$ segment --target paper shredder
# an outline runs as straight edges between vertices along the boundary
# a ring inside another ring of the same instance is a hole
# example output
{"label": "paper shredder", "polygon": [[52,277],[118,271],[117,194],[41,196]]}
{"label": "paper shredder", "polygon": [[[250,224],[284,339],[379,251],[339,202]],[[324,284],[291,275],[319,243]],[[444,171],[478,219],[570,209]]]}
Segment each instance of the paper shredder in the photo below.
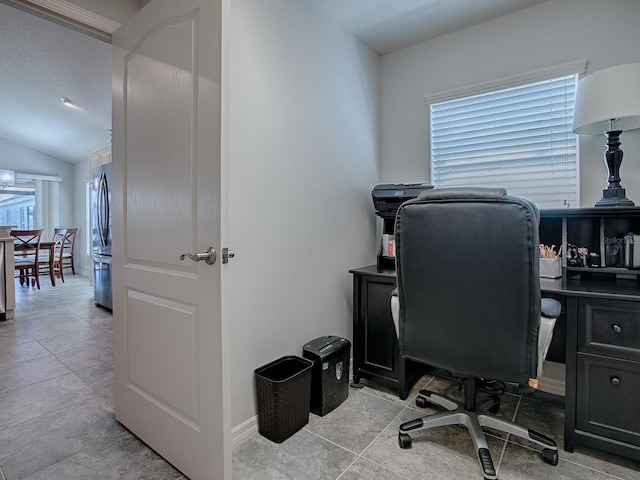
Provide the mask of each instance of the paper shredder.
{"label": "paper shredder", "polygon": [[311,375],[311,388],[310,411],[316,415],[323,416],[330,412],[340,405],[348,396],[349,383],[350,351],[351,344],[347,339],[330,335],[320,337],[305,344],[303,348],[303,357],[314,362]]}

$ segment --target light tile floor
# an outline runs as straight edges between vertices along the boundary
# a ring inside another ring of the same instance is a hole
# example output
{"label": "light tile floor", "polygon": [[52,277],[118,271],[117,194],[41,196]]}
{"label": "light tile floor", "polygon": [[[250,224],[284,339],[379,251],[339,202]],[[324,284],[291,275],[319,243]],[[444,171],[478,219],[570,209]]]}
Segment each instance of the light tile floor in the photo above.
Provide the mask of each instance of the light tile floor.
{"label": "light tile floor", "polygon": [[14,320],[0,321],[0,480],[44,479],[49,480],[151,479],[158,480],[185,479],[180,473],[117,422],[114,416],[112,317],[109,312],[94,305],[92,288],[87,277],[67,274],[64,283],[58,281],[54,288],[45,278],[41,283],[41,290],[16,284],[16,307]]}
{"label": "light tile floor", "polygon": [[[452,426],[412,433],[412,449],[400,449],[397,442],[398,427],[402,423],[436,411],[432,408],[422,409],[416,407],[414,400],[419,389],[428,388],[460,400],[462,396],[455,381],[430,374],[423,377],[416,385],[407,399],[403,401],[394,394],[372,385],[361,389],[350,389],[348,398],[337,409],[322,417],[310,414],[308,425],[279,445],[260,436],[253,437],[233,450],[233,480],[287,479],[294,480],[419,480],[483,479],[482,473],[469,434],[464,426]],[[489,448],[500,480],[535,480],[539,479],[588,480],[640,480],[640,463],[616,456],[578,446],[572,454],[563,450],[564,398],[539,392],[520,396],[513,387],[501,397],[500,415],[554,438],[560,447],[560,461],[556,467],[544,463],[532,444],[493,430],[488,438]]]}
{"label": "light tile floor", "polygon": [[[90,480],[113,479],[185,480],[181,474],[119,424],[114,417],[112,330],[112,315],[93,304],[92,290],[86,277],[67,275],[65,283],[52,287],[44,280],[41,290],[16,285],[18,305],[15,320],[0,321],[0,480],[23,480]],[[398,424],[425,413],[413,404],[417,390],[426,387],[455,396],[459,395],[454,383],[427,374],[418,383],[406,400],[372,385],[359,390],[350,389],[348,398],[340,407],[322,418],[310,413],[308,425],[280,445],[256,435],[233,450],[233,480],[410,480],[478,479],[482,477],[468,434],[463,427],[448,427],[414,434],[413,448],[404,451],[397,446]],[[640,479],[640,463],[578,446],[573,454],[560,450],[560,464],[555,467],[545,464],[531,446],[503,435],[490,436],[489,445],[500,479],[635,480]],[[519,395],[506,393],[503,397],[500,414],[554,437],[561,447],[563,442],[563,418],[562,399],[545,394]]]}

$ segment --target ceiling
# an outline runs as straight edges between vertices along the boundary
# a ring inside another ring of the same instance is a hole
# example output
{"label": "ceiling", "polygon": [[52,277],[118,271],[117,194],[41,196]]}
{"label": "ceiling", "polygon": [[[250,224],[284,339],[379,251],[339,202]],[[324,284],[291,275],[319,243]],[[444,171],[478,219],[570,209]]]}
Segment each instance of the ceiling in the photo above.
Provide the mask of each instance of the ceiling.
{"label": "ceiling", "polygon": [[381,55],[485,21],[540,3],[546,0],[314,0],[326,10],[341,24],[371,48]]}
{"label": "ceiling", "polygon": [[[108,43],[0,2],[0,136],[71,163],[87,160],[89,151],[99,148],[110,141],[111,117],[111,47]],[[539,3],[543,0],[314,0],[346,28],[380,55]],[[65,107],[59,97],[67,97],[77,104],[76,108]]]}
{"label": "ceiling", "polygon": [[[110,141],[111,117],[111,44],[0,2],[0,136],[71,163],[75,163],[88,159],[87,153],[104,145]],[[76,108],[68,108],[60,101],[60,97],[67,97],[77,104]]]}

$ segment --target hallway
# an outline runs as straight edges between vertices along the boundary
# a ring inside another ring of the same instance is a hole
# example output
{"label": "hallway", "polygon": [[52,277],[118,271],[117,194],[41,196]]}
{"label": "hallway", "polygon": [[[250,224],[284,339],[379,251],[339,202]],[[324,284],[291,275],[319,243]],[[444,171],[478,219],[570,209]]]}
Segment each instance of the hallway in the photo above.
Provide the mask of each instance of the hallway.
{"label": "hallway", "polygon": [[[69,275],[55,287],[44,281],[41,289],[16,286],[16,320],[0,321],[0,480],[187,480],[184,476],[117,422],[114,416],[112,318],[110,313],[94,306],[92,289],[86,277]],[[430,387],[456,396],[456,386],[432,375],[424,375],[406,401],[372,385],[360,390],[351,389],[344,404],[322,418],[310,413],[308,425],[283,443],[277,444],[257,435],[233,449],[233,480],[394,480],[476,478],[481,476],[468,434],[463,427],[450,427],[419,435],[412,450],[400,450],[397,445],[397,427],[399,423],[422,414],[413,401],[418,388]],[[490,445],[501,479],[629,480],[639,478],[640,463],[582,447],[572,454],[560,450],[560,465],[552,467],[543,463],[536,452],[519,442],[491,435]],[[538,425],[562,445],[564,412],[561,398],[540,393],[529,396],[506,393],[500,415],[515,417],[528,425]]]}
{"label": "hallway", "polygon": [[120,479],[135,480],[146,479],[169,480],[184,478],[181,474],[116,421],[114,415],[112,317],[109,312],[93,305],[93,290],[85,276],[68,275],[54,287],[43,281],[41,290],[16,284],[16,301],[15,320],[0,321],[0,480],[19,480]]}

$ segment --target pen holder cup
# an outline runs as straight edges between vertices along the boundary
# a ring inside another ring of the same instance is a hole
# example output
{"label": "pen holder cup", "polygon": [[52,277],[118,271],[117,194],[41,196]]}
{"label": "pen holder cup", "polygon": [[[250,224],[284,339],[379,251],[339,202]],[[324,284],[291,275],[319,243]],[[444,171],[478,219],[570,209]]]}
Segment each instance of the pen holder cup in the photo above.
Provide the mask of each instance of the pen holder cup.
{"label": "pen holder cup", "polygon": [[539,276],[543,278],[558,278],[562,277],[562,266],[560,258],[551,259],[547,258],[539,258]]}

